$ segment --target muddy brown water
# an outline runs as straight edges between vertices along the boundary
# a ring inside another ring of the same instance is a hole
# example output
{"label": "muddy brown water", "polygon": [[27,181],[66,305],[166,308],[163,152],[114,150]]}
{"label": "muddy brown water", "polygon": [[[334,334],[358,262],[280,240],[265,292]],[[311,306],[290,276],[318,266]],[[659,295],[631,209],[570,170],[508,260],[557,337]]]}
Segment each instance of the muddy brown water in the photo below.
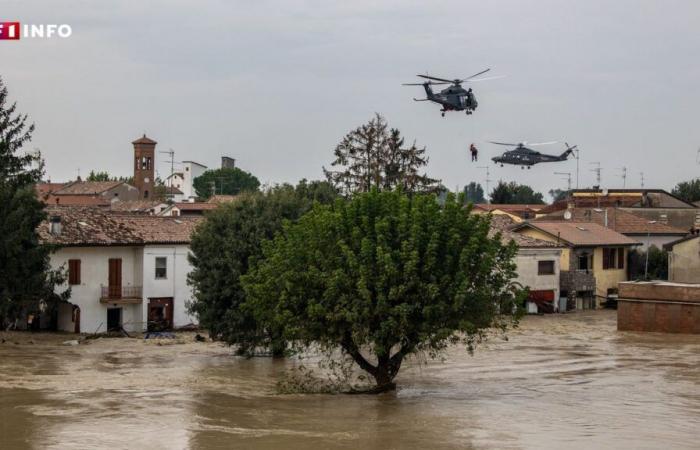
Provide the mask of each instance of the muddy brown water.
{"label": "muddy brown water", "polygon": [[700,336],[616,332],[614,311],[599,311],[562,316],[528,317],[507,341],[494,340],[479,348],[473,357],[458,347],[448,350],[445,361],[409,362],[398,376],[398,392],[380,395],[280,395],[275,392],[275,380],[296,362],[256,358],[248,360],[231,356],[229,349],[211,342],[163,345],[136,339],[102,339],[74,347],[60,345],[65,336],[18,333],[2,335],[8,341],[0,345],[0,449],[47,448],[96,449],[100,448],[171,449],[279,448],[292,449],[321,448],[402,449],[411,448],[528,449],[700,449]]}

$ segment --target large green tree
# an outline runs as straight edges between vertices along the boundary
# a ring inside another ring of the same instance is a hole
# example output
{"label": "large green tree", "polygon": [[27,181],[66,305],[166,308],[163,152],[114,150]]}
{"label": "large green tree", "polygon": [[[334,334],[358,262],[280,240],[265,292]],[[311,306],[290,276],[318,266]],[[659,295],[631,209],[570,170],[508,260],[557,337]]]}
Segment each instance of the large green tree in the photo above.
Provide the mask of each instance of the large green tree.
{"label": "large green tree", "polygon": [[0,246],[0,327],[8,326],[24,317],[29,312],[38,312],[42,303],[49,307],[59,300],[67,297],[68,291],[60,295],[54,295],[54,287],[63,281],[61,271],[51,271],[49,260],[50,248],[40,243],[37,234],[37,227],[45,220],[44,205],[37,198],[34,186],[41,178],[43,171],[43,161],[37,152],[22,152],[22,147],[31,140],[34,125],[27,124],[27,116],[17,113],[15,103],[9,104],[7,88],[0,78],[0,235],[2,239]]}
{"label": "large green tree", "polygon": [[258,190],[260,183],[258,179],[250,173],[237,168],[221,168],[206,171],[201,175],[195,178],[193,182],[194,187],[198,196],[206,200],[214,194],[235,195],[245,192],[253,192]]}
{"label": "large green tree", "polygon": [[377,114],[370,121],[349,132],[336,147],[334,151],[335,158],[331,163],[332,169],[323,168],[326,179],[344,194],[351,194],[370,191],[371,189],[388,190],[399,188],[408,193],[421,192],[437,192],[439,180],[434,179],[421,172],[428,163],[425,147],[419,149],[415,143],[409,146],[405,145],[404,140],[398,129],[390,129],[384,117]]}
{"label": "large green tree", "polygon": [[484,195],[484,191],[482,187],[479,183],[471,182],[464,187],[464,197],[466,201],[476,204],[486,202]]}
{"label": "large green tree", "polygon": [[490,327],[506,327],[515,317],[515,304],[520,298],[509,289],[511,280],[515,276],[513,259],[517,250],[513,244],[504,245],[499,236],[489,236],[490,218],[484,215],[473,215],[450,194],[441,208],[433,195],[407,195],[396,191],[372,192],[337,201],[331,206],[317,206],[294,224],[287,224],[281,234],[264,246],[264,259],[242,279],[248,298],[244,307],[253,313],[261,329],[278,329],[288,341],[301,346],[320,345],[325,348],[339,348],[376,380],[376,392],[394,389],[394,380],[406,356],[423,351],[434,354],[442,350],[450,343],[463,342],[471,349]]}
{"label": "large green tree", "polygon": [[515,182],[509,182],[499,181],[498,185],[492,190],[490,197],[492,204],[544,204],[543,194],[534,191],[530,186],[519,184]]}
{"label": "large green tree", "polygon": [[225,204],[208,214],[203,224],[199,225],[192,239],[190,260],[194,268],[188,277],[195,294],[189,309],[198,316],[200,324],[209,330],[211,337],[239,346],[240,353],[250,354],[260,347],[267,347],[277,354],[281,353],[284,345],[272,329],[260,331],[252,314],[246,312],[241,307],[246,298],[240,282],[240,277],[248,272],[251,260],[262,255],[261,245],[264,240],[273,238],[274,234],[280,231],[285,220],[295,220],[312,207],[313,202],[331,202],[338,194],[325,182],[303,180],[295,187],[288,185],[278,186],[264,193],[246,193],[234,202]]}
{"label": "large green tree", "polygon": [[692,180],[680,182],[672,189],[672,194],[688,202],[693,202],[700,201],[700,177]]}

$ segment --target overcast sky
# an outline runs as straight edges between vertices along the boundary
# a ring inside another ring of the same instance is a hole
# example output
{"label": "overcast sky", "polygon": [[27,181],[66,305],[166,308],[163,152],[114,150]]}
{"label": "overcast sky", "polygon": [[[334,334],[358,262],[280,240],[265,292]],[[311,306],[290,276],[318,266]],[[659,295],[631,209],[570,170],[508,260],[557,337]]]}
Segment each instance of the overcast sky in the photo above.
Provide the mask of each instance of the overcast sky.
{"label": "overcast sky", "polygon": [[[564,140],[581,146],[580,187],[594,185],[593,161],[601,162],[603,186],[622,187],[621,167],[628,167],[627,187],[639,187],[641,171],[647,187],[671,188],[676,182],[700,175],[697,159],[700,141],[700,1],[684,1],[420,1],[156,1],[144,2],[3,0],[1,20],[28,23],[68,23],[74,34],[67,39],[0,41],[0,72],[20,110],[29,114],[37,128],[32,145],[42,150],[52,182],[72,179],[93,169],[129,176],[132,170],[132,141],[144,133],[159,142],[157,150],[175,149],[177,160],[194,160],[217,168],[221,154],[237,158],[239,166],[257,175],[262,182],[291,182],[322,177],[321,166],[330,164],[334,147],[346,132],[380,112],[410,140],[428,148],[428,173],[452,189],[472,181],[485,182],[485,169],[477,169],[503,150],[485,140],[522,141]],[[421,87],[403,87],[400,83],[417,81],[414,75],[425,72],[447,78],[465,77],[486,68],[506,78],[472,84],[480,105],[472,116],[454,112],[441,118],[438,105],[411,101],[423,94]],[[498,179],[526,183],[545,193],[553,187],[566,188],[566,181],[552,172],[572,172],[575,185],[576,162],[541,164],[525,171],[513,166],[491,167],[492,187]],[[466,146],[474,141],[481,151],[479,164],[470,163]],[[167,155],[158,155],[160,176],[168,175]],[[554,145],[539,149],[557,154],[564,148]]]}

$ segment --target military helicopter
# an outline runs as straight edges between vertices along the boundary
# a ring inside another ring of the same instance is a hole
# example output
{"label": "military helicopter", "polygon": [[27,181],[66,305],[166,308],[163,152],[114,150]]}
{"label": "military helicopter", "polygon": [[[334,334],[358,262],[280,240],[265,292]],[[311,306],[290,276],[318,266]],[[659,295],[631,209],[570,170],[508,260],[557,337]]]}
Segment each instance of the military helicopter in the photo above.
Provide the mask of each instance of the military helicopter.
{"label": "military helicopter", "polygon": [[577,147],[576,145],[572,146],[565,142],[566,149],[561,155],[553,155],[543,154],[527,147],[533,147],[554,144],[558,141],[535,143],[522,142],[518,144],[488,141],[493,144],[508,146],[514,146],[514,149],[505,152],[500,156],[491,159],[502,167],[506,164],[515,165],[520,165],[523,170],[526,166],[529,170],[533,165],[540,163],[566,161],[568,157]]}
{"label": "military helicopter", "polygon": [[[413,98],[414,101],[431,101],[442,105],[441,113],[444,118],[446,111],[465,111],[468,116],[477,108],[478,103],[471,89],[465,90],[460,84],[467,82],[483,81],[489,79],[502,78],[500,77],[493,77],[478,79],[474,78],[489,71],[490,68],[463,79],[455,79],[451,80],[427,75],[418,75],[416,76],[429,80],[421,83],[404,83],[403,86],[423,86],[428,97],[424,99]],[[452,84],[438,93],[434,93],[431,87],[433,85],[442,85],[445,84]]]}

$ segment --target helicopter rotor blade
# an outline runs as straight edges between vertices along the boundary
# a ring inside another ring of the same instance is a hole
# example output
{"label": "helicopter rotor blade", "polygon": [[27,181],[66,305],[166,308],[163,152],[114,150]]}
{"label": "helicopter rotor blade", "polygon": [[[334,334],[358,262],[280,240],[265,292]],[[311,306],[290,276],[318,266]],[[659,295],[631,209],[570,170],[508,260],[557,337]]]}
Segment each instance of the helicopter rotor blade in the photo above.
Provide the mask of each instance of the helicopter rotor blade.
{"label": "helicopter rotor blade", "polygon": [[507,76],[503,75],[497,75],[499,76],[485,77],[486,78],[473,79],[461,80],[464,82],[470,82],[468,83],[476,82],[492,80],[505,78]]}
{"label": "helicopter rotor blade", "polygon": [[463,82],[469,80],[487,72],[490,71],[490,68],[487,69],[482,71],[478,73],[472,75],[466,78],[461,80]]}
{"label": "helicopter rotor blade", "polygon": [[517,146],[520,144],[511,143],[507,143],[491,141],[487,141],[487,142],[498,145],[511,146]]}
{"label": "helicopter rotor blade", "polygon": [[434,80],[443,82],[448,83],[453,83],[453,80],[451,80],[435,77],[427,75],[417,75],[418,77],[425,78],[430,80]]}
{"label": "helicopter rotor blade", "polygon": [[532,146],[538,146],[555,144],[559,142],[560,141],[547,141],[549,142],[531,143],[527,143],[527,145]]}
{"label": "helicopter rotor blade", "polygon": [[421,86],[425,83],[404,83],[401,85],[406,86]]}

